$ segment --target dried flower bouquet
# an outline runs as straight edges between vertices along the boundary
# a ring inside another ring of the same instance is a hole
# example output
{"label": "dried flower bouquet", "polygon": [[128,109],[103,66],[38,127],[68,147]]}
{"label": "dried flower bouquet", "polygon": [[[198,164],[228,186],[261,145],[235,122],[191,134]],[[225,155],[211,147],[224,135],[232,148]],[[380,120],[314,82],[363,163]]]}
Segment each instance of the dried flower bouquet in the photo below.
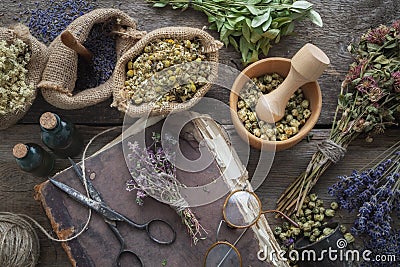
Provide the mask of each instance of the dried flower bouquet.
{"label": "dried flower bouquet", "polygon": [[382,25],[363,34],[358,44],[349,46],[349,51],[353,54],[355,62],[351,64],[348,74],[342,84],[340,94],[338,98],[338,104],[329,138],[318,145],[318,150],[313,156],[305,171],[291,184],[278,200],[278,210],[288,213],[300,210],[306,196],[332,162],[336,163],[344,156],[347,146],[361,133],[367,134],[366,141],[372,142],[372,134],[381,134],[387,126],[397,125],[400,120],[400,19],[389,26]]}

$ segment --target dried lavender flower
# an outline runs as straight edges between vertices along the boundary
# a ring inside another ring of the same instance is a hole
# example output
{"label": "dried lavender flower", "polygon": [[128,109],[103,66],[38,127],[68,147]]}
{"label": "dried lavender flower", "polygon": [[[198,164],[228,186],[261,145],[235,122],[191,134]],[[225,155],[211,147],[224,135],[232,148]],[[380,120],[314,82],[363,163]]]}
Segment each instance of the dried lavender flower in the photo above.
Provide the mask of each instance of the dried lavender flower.
{"label": "dried lavender flower", "polygon": [[[32,35],[45,44],[51,43],[72,21],[86,13],[92,11],[95,7],[92,1],[78,0],[59,1],[51,0],[46,2],[45,6],[40,6],[39,2],[36,2],[36,8],[30,9],[26,9],[20,12],[19,17],[15,17],[14,19],[24,23],[28,26]],[[25,6],[25,2],[19,4],[19,7]],[[21,21],[20,17],[24,18]]]}

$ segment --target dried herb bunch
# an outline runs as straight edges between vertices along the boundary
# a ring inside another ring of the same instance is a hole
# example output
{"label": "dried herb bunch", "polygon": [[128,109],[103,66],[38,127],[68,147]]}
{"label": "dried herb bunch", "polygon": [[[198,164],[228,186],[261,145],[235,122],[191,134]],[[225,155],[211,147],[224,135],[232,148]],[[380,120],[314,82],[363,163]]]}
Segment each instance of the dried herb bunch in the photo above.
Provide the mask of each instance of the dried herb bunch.
{"label": "dried herb bunch", "polygon": [[132,99],[133,104],[138,105],[145,103],[156,102],[161,105],[164,102],[184,102],[192,98],[200,87],[207,83],[211,68],[209,64],[199,64],[207,60],[206,56],[203,52],[203,48],[199,40],[181,40],[165,39],[153,42],[147,45],[144,49],[141,55],[127,63],[127,77],[124,88],[121,93],[125,99]]}
{"label": "dried herb bunch", "polygon": [[129,161],[128,167],[133,178],[127,182],[127,190],[130,191],[136,190],[136,201],[138,205],[143,205],[145,196],[153,197],[163,203],[167,203],[177,211],[187,229],[195,245],[207,233],[198,221],[195,215],[187,205],[188,205],[179,192],[179,187],[184,186],[177,180],[174,166],[171,162],[175,159],[174,148],[178,141],[169,136],[165,137],[164,147],[161,146],[161,136],[157,133],[153,133],[152,138],[152,144],[146,148],[141,148],[137,142],[127,144],[131,153],[127,156]]}
{"label": "dried herb bunch", "polygon": [[276,89],[283,81],[283,77],[276,73],[275,73],[253,78],[245,84],[239,95],[239,100],[237,105],[238,109],[238,116],[248,131],[252,134],[264,140],[275,141],[283,141],[297,134],[300,128],[304,125],[311,114],[309,107],[309,101],[304,96],[301,89],[298,89],[291,97],[286,107],[283,119],[273,124],[267,123],[264,121],[258,119],[255,111],[255,107],[259,99],[263,94],[267,94]]}
{"label": "dried herb bunch", "polygon": [[313,156],[307,168],[288,188],[282,195],[278,202],[278,210],[291,213],[301,207],[305,197],[332,162],[337,162],[344,156],[347,146],[358,136],[362,133],[367,135],[366,141],[372,142],[372,134],[382,134],[387,126],[396,125],[400,122],[400,21],[396,21],[390,26],[381,25],[375,29],[371,29],[362,35],[358,44],[349,46],[349,50],[354,56],[355,62],[351,64],[348,74],[342,84],[336,112],[329,139],[318,145],[319,150]]}
{"label": "dried herb bunch", "polygon": [[354,234],[359,235],[365,238],[366,249],[371,250],[375,255],[390,254],[397,255],[397,260],[400,260],[400,235],[396,233],[400,212],[400,141],[395,146],[389,149],[378,163],[372,166],[368,166],[360,171],[355,170],[349,175],[338,176],[338,182],[329,188],[328,192],[337,198],[340,207],[351,212],[357,212],[358,215],[351,230]]}
{"label": "dried herb bunch", "polygon": [[35,89],[32,83],[27,83],[27,75],[28,71],[26,67],[30,59],[30,54],[28,45],[16,37],[12,42],[9,43],[4,40],[0,40],[0,115],[3,115],[11,113],[15,113],[25,108],[27,101],[30,101],[33,97],[35,93]]}
{"label": "dried herb bunch", "polygon": [[232,45],[236,50],[241,52],[243,64],[246,64],[257,61],[262,52],[266,57],[273,42],[278,43],[282,37],[293,33],[295,22],[304,19],[308,19],[318,26],[322,26],[322,21],[320,15],[313,9],[313,5],[307,1],[285,0],[253,0],[243,1],[221,0],[148,0],[150,2],[154,3],[153,7],[163,7],[170,5],[174,9],[186,9],[190,7],[205,13],[208,17],[208,20],[211,24],[210,29],[217,30],[220,34],[220,39],[226,45]]}
{"label": "dried herb bunch", "polygon": [[[280,240],[281,247],[286,253],[287,256],[290,251],[294,249],[294,245],[297,240],[304,237],[311,242],[316,242],[330,235],[336,229],[332,229],[330,223],[332,223],[339,206],[337,202],[331,202],[329,206],[324,206],[324,201],[315,194],[311,194],[306,197],[298,215],[294,214],[290,217],[300,226],[298,227],[292,226],[285,222],[280,226],[275,227],[274,232],[275,236]],[[348,232],[345,226],[340,225],[339,228],[347,242],[351,243],[355,241],[354,236]],[[292,266],[295,262],[290,262]]]}

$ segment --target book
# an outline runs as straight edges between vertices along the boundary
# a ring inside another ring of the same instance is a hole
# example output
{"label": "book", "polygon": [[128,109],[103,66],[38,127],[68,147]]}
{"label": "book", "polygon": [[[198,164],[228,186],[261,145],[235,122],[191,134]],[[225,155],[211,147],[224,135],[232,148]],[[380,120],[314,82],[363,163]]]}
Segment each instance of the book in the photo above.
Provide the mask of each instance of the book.
{"label": "book", "polygon": [[[173,227],[177,233],[175,242],[170,245],[160,245],[150,240],[145,231],[139,230],[122,223],[118,223],[118,228],[124,237],[129,250],[134,251],[146,266],[203,266],[204,258],[210,246],[217,241],[216,232],[222,218],[222,209],[225,197],[205,205],[191,208],[197,218],[208,234],[204,235],[205,239],[194,245],[180,217],[174,209],[165,204],[148,197],[144,200],[144,206],[140,206],[135,203],[136,193],[126,191],[126,182],[132,178],[126,164],[122,147],[122,143],[117,141],[85,160],[86,177],[88,177],[110,207],[136,222],[143,223],[156,218],[168,221]],[[89,227],[78,237],[70,241],[61,243],[67,254],[72,266],[113,266],[120,249],[120,244],[101,216],[93,212]],[[36,198],[41,203],[56,235],[61,239],[71,237],[81,230],[87,219],[88,213],[88,208],[75,201],[48,181],[35,186]],[[252,231],[247,231],[239,241],[236,246],[242,257],[243,266],[268,266],[267,262],[262,262],[257,259],[257,253],[260,249],[258,237]],[[188,173],[177,169],[177,179],[188,186],[196,186],[209,183],[221,176],[222,171],[216,159],[205,169],[201,171]],[[85,189],[71,167],[53,176],[53,179],[64,183],[83,193]],[[200,156],[197,140],[187,140],[182,138],[179,142],[182,153],[192,159]],[[223,224],[219,236],[219,241],[227,241],[233,244],[243,231],[243,229],[232,229]],[[145,129],[147,138],[151,132],[160,130],[160,125],[156,124]],[[211,158],[216,156],[209,151]]]}

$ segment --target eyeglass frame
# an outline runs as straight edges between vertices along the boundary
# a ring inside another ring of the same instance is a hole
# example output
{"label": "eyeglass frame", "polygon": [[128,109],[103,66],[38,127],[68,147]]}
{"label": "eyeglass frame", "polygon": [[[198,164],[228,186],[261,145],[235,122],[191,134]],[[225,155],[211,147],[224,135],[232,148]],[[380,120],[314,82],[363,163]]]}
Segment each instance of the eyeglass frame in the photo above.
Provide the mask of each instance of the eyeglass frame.
{"label": "eyeglass frame", "polygon": [[[282,212],[277,210],[269,210],[263,211],[262,206],[261,200],[260,199],[255,192],[250,191],[246,189],[237,189],[239,190],[232,191],[226,198],[223,207],[223,216],[224,220],[230,227],[240,229],[249,228],[256,224],[259,220],[261,216],[263,214],[275,212],[279,214],[289,221],[292,224],[297,227],[299,227],[299,225]],[[242,191],[246,192],[248,193],[254,197],[255,197],[260,208],[260,211],[254,222],[250,223],[249,225],[243,226],[236,225],[231,222],[227,219],[226,211],[226,207],[230,198],[236,193]]]}
{"label": "eyeglass frame", "polygon": [[222,219],[219,224],[218,228],[217,229],[216,242],[211,245],[208,249],[204,257],[203,266],[204,267],[206,266],[206,263],[207,257],[212,249],[217,246],[220,245],[226,245],[230,247],[230,248],[224,257],[225,258],[222,258],[220,263],[221,263],[226,259],[232,248],[235,252],[238,257],[239,261],[239,266],[242,267],[242,259],[241,255],[239,251],[236,247],[237,244],[249,228],[245,229],[235,241],[233,244],[227,241],[218,241],[218,238],[221,227],[223,222],[225,222],[229,228],[230,227],[231,227],[228,222],[223,219]]}

